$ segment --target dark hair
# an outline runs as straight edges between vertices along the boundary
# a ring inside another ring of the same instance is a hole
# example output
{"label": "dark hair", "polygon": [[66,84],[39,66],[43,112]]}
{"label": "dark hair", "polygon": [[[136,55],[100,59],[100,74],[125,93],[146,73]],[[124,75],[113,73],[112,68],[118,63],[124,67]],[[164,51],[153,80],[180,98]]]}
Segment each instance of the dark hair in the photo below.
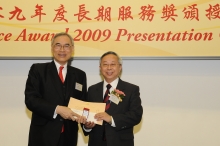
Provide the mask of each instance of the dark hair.
{"label": "dark hair", "polygon": [[118,59],[119,64],[123,65],[122,64],[122,60],[118,54],[112,51],[107,51],[109,52],[104,53],[101,57],[99,61],[101,65],[101,61],[103,58],[104,57],[110,54],[115,55]]}
{"label": "dark hair", "polygon": [[54,34],[56,35],[52,38],[51,43],[52,46],[53,44],[55,39],[60,36],[65,36],[69,37],[70,40],[72,45],[74,46],[74,42],[72,36],[65,32],[61,32],[61,33]]}

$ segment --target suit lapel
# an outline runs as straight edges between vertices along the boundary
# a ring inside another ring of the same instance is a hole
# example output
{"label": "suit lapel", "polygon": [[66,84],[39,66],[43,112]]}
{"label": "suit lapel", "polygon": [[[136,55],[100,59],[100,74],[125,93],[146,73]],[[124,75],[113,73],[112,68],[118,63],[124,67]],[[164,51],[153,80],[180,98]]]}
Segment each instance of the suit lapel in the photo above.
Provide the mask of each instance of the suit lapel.
{"label": "suit lapel", "polygon": [[103,86],[104,82],[102,82],[99,84],[98,85],[96,89],[97,96],[96,97],[96,101],[99,102],[103,102]]}
{"label": "suit lapel", "polygon": [[67,69],[66,80],[67,84],[66,93],[67,93],[65,99],[69,99],[70,93],[71,92],[74,90],[74,84],[76,83],[75,78],[75,73],[68,64]]}
{"label": "suit lapel", "polygon": [[119,78],[119,80],[118,84],[116,88],[117,89],[123,92],[124,92],[125,89],[125,85],[123,81]]}
{"label": "suit lapel", "polygon": [[49,74],[51,75],[51,79],[53,84],[51,85],[55,86],[56,91],[59,95],[59,97],[62,97],[62,90],[60,85],[61,83],[61,81],[58,75],[57,69],[55,64],[53,60],[49,65]]}

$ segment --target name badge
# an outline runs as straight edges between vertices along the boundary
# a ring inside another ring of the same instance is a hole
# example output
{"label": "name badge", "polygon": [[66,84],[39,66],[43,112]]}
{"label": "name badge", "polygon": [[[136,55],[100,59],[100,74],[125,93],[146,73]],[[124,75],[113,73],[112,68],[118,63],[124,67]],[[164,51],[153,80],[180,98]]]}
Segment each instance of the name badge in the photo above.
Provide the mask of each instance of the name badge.
{"label": "name badge", "polygon": [[82,85],[76,82],[75,89],[81,91],[82,91],[82,87],[84,87]]}
{"label": "name badge", "polygon": [[119,101],[118,97],[112,94],[110,94],[109,100],[110,100],[116,104],[117,105],[118,105]]}

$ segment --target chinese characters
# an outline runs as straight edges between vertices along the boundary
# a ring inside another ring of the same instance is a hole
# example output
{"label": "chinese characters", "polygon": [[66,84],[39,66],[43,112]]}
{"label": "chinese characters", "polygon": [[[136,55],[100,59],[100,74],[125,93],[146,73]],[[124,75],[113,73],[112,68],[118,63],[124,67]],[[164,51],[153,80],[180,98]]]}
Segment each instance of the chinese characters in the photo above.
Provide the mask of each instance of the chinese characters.
{"label": "chinese characters", "polygon": [[[66,18],[67,11],[64,4],[59,4],[61,5],[54,9],[54,17],[50,19],[52,20],[50,21],[55,22],[60,21],[68,23],[68,19],[72,19],[72,18],[77,17],[78,22],[95,20],[98,21],[104,21],[110,22],[112,21],[111,17],[111,13],[112,9],[111,7],[100,6],[96,11],[97,11],[97,15],[95,16],[90,16],[90,11],[86,8],[86,4],[82,4],[78,6],[78,10],[73,14],[71,18]],[[118,16],[117,20],[120,21],[134,20],[135,18],[134,16],[138,15],[139,20],[152,22],[153,21],[155,17],[155,13],[157,13],[157,10],[152,5],[148,4],[146,5],[140,6],[139,11],[137,14],[133,14],[131,6],[122,6],[118,8]],[[208,20],[219,19],[220,19],[220,6],[219,4],[215,4],[213,5],[209,4],[206,9],[199,10],[197,4],[193,4],[183,8],[181,12],[182,12],[184,16],[182,19],[190,20],[199,21],[199,11],[203,11],[205,12],[205,16]],[[45,9],[44,11],[44,6],[42,5],[37,4],[33,10],[33,13],[29,16],[24,16],[22,8],[17,7],[19,6],[14,6],[14,10],[9,11],[7,16],[2,14],[2,11],[4,11],[4,8],[0,6],[0,19],[6,19],[8,18],[10,20],[14,19],[18,21],[25,21],[28,19],[34,19],[38,18],[39,23],[43,20],[43,16],[47,15],[47,13]],[[160,18],[164,20],[165,21],[176,21],[177,17],[182,17],[182,15],[178,14],[177,13],[177,9],[175,5],[175,4],[167,4],[163,6]]]}

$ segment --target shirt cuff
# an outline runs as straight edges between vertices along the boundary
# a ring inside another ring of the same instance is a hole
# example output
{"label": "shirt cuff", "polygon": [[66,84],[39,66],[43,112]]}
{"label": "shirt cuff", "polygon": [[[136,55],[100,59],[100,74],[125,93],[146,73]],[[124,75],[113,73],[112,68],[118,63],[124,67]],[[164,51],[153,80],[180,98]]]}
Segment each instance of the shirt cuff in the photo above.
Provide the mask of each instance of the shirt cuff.
{"label": "shirt cuff", "polygon": [[93,129],[86,129],[83,124],[83,127],[84,131],[89,132]]}
{"label": "shirt cuff", "polygon": [[111,116],[112,121],[111,119],[111,125],[112,127],[116,127],[113,117]]}
{"label": "shirt cuff", "polygon": [[57,106],[54,112],[53,118],[55,119],[57,116],[56,110],[57,108]]}

